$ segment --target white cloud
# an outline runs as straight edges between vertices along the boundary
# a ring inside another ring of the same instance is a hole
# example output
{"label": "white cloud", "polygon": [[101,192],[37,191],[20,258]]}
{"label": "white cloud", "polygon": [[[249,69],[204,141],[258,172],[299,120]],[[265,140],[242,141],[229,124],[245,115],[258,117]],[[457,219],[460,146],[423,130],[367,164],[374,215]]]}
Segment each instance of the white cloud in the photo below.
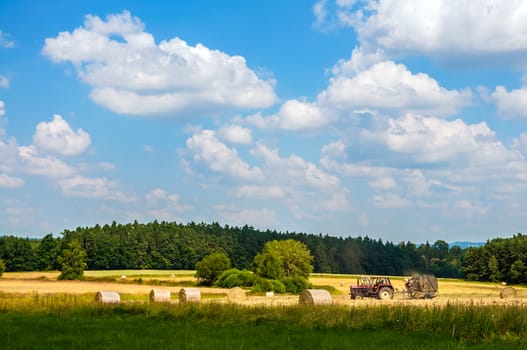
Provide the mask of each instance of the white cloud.
{"label": "white cloud", "polygon": [[391,176],[394,171],[394,169],[384,166],[379,166],[364,162],[348,162],[348,155],[346,149],[346,144],[342,141],[338,141],[322,146],[322,156],[320,162],[323,167],[331,171],[345,176],[358,177],[370,177],[379,179]]}
{"label": "white cloud", "polygon": [[177,194],[168,194],[165,190],[158,188],[152,190],[145,196],[147,207],[147,213],[151,216],[159,220],[173,220],[181,213],[187,211],[193,207],[186,205],[180,204],[180,196]]}
{"label": "white cloud", "polygon": [[0,171],[7,172],[14,170],[17,166],[18,151],[18,147],[14,138],[9,139],[5,139],[5,134],[4,130],[0,127]]}
{"label": "white cloud", "polygon": [[288,100],[283,104],[278,112],[271,116],[265,117],[260,114],[253,115],[246,118],[248,123],[260,128],[278,128],[288,130],[300,130],[312,128],[318,128],[327,125],[331,120],[330,115],[322,110],[315,104],[297,100]]}
{"label": "white cloud", "polygon": [[378,207],[385,208],[402,208],[407,207],[412,203],[406,199],[399,196],[398,194],[389,193],[385,195],[374,195],[372,199],[374,205]]}
{"label": "white cloud", "polygon": [[291,192],[287,186],[273,185],[244,185],[238,187],[234,192],[235,196],[254,199],[277,199],[285,197]]}
{"label": "white cloud", "polygon": [[491,96],[492,100],[496,103],[499,116],[506,119],[518,118],[521,119],[527,119],[527,88],[515,89],[509,92],[502,86],[497,86],[494,93]]}
{"label": "white cloud", "polygon": [[304,159],[294,154],[286,158],[281,158],[277,149],[272,149],[259,142],[256,147],[251,151],[252,155],[262,158],[265,162],[266,179],[270,180],[275,179],[288,184],[296,186],[307,186],[320,189],[338,188],[340,184],[338,177],[324,171],[317,167],[314,163],[305,161]]}
{"label": "white cloud", "polygon": [[8,88],[9,86],[9,79],[7,77],[3,76],[0,75],[0,88]]}
{"label": "white cloud", "polygon": [[29,173],[49,177],[66,177],[72,175],[77,171],[59,159],[51,156],[44,156],[40,155],[35,146],[31,145],[32,146],[18,146],[18,159],[23,170]]}
{"label": "white cloud", "polygon": [[349,211],[353,209],[347,197],[347,190],[342,192],[336,192],[329,195],[329,197],[323,198],[317,201],[317,206],[324,212],[330,212]]}
{"label": "white cloud", "polygon": [[523,133],[519,135],[519,137],[514,139],[513,141],[512,148],[517,150],[522,153],[523,157],[527,160],[527,133]]}
{"label": "white cloud", "polygon": [[411,114],[407,114],[399,119],[388,118],[386,129],[372,131],[364,129],[363,136],[367,139],[374,140],[385,144],[388,149],[395,152],[412,156],[418,162],[430,163],[454,161],[468,155],[481,159],[485,152],[486,162],[498,160],[503,154],[492,150],[502,148],[495,140],[495,133],[490,130],[485,122],[468,125],[463,121],[459,119],[452,121],[436,118],[428,118]]}
{"label": "white cloud", "polygon": [[448,90],[440,86],[434,79],[423,73],[413,74],[403,64],[397,64],[392,61],[385,61],[373,65],[370,69],[361,72],[350,78],[342,75],[332,78],[327,89],[318,96],[319,104],[346,110],[352,108],[372,108],[376,110],[399,110],[438,116],[451,115],[459,111],[462,107],[470,102],[472,92],[466,91]]}
{"label": "white cloud", "polygon": [[327,6],[327,0],[318,0],[313,7],[313,11],[315,18],[315,24],[314,22],[315,27],[321,27],[325,22],[328,14],[326,6]]}
{"label": "white cloud", "polygon": [[230,143],[241,144],[252,144],[252,137],[251,130],[247,128],[242,127],[238,125],[229,125],[223,127],[219,129],[218,134],[222,139]]}
{"label": "white cloud", "polygon": [[211,170],[217,173],[223,173],[238,179],[245,180],[253,180],[257,181],[263,178],[261,170],[257,167],[252,168],[249,164],[243,161],[238,155],[236,149],[228,147],[217,139],[215,132],[211,130],[204,130],[187,139],[186,144],[192,155],[194,161],[204,165]]}
{"label": "white cloud", "polygon": [[379,190],[388,190],[393,189],[397,187],[397,185],[394,179],[390,177],[383,177],[370,181],[369,184],[372,189]]}
{"label": "white cloud", "polygon": [[338,76],[352,77],[356,75],[361,72],[368,70],[373,66],[378,63],[385,61],[387,57],[380,49],[376,49],[376,51],[371,53],[365,51],[363,48],[359,47],[360,48],[355,48],[352,52],[350,59],[346,60],[340,60],[337,65],[334,66],[332,70],[333,75]]}
{"label": "white cloud", "polygon": [[69,61],[75,65],[79,72],[79,78],[93,88],[90,97],[97,103],[117,113],[141,115],[173,113],[177,114],[196,109],[211,112],[224,108],[259,108],[271,106],[276,100],[272,82],[260,79],[255,72],[248,68],[244,58],[240,56],[231,56],[218,50],[212,50],[199,43],[193,47],[177,37],[157,44],[151,34],[143,31],[144,26],[138,18],[126,11],[120,14],[108,16],[107,20],[103,22],[99,17],[88,15],[83,26],[71,32],[61,32],[56,38],[47,38],[43,53],[55,62]]}
{"label": "white cloud", "polygon": [[79,175],[69,178],[60,179],[58,183],[64,195],[69,196],[87,198],[93,198],[117,201],[127,203],[136,201],[136,197],[126,195],[117,189],[118,185],[117,181],[111,181],[105,178],[89,178]]}
{"label": "white cloud", "polygon": [[12,177],[7,174],[1,174],[0,172],[0,188],[18,188],[23,186],[24,185],[24,181],[20,178]]}
{"label": "white cloud", "polygon": [[41,150],[48,151],[67,156],[73,155],[77,155],[85,151],[91,142],[90,135],[81,129],[73,131],[68,123],[59,115],[54,115],[52,122],[41,122],[37,125],[33,140],[34,144]]}
{"label": "white cloud", "polygon": [[2,117],[5,113],[5,109],[4,105],[5,106],[4,102],[0,100],[0,117]]}
{"label": "white cloud", "polygon": [[451,56],[493,53],[523,53],[523,58],[527,52],[527,22],[523,19],[527,17],[527,3],[522,0],[501,1],[497,0],[452,0],[436,1],[406,0],[377,0],[375,1],[361,1],[363,7],[341,6],[338,11],[341,23],[354,27],[358,33],[361,44],[376,48],[381,48],[392,53],[406,53],[447,55]]}
{"label": "white cloud", "polygon": [[449,209],[448,215],[453,216],[462,217],[466,218],[481,217],[487,214],[489,209],[488,207],[475,204],[468,200],[466,199],[455,202]]}
{"label": "white cloud", "polygon": [[6,36],[0,29],[0,47],[5,48],[13,48],[15,45],[14,41],[8,39],[8,35]]}

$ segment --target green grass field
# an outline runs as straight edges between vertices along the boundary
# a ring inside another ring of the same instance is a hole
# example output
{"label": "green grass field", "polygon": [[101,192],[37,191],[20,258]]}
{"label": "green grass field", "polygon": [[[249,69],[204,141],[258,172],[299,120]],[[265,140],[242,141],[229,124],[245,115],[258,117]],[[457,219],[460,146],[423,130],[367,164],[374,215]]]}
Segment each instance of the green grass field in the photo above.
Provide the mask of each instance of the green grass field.
{"label": "green grass field", "polygon": [[445,306],[417,307],[401,305],[383,305],[367,307],[354,307],[338,305],[323,306],[251,307],[237,305],[208,303],[194,304],[153,304],[129,302],[117,305],[102,305],[94,303],[88,295],[73,296],[69,295],[17,295],[0,293],[0,337],[3,350],[12,349],[211,349],[374,349],[461,349],[465,348],[512,349],[527,348],[527,306],[484,306],[453,304]]}

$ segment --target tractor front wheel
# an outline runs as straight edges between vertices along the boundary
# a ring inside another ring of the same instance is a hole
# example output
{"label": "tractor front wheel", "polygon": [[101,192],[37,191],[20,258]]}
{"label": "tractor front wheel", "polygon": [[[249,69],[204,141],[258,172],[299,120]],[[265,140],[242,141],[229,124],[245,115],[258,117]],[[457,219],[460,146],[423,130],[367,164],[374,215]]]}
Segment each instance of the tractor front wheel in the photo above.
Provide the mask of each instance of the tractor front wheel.
{"label": "tractor front wheel", "polygon": [[387,287],[384,287],[379,290],[378,298],[382,300],[391,299],[393,298],[393,290]]}

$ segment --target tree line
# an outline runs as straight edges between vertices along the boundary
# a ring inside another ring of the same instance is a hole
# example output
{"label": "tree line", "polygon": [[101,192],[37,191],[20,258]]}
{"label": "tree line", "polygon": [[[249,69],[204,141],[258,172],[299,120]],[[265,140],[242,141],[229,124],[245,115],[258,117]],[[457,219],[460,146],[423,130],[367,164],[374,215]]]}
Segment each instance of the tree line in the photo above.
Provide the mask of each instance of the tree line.
{"label": "tree line", "polygon": [[527,235],[518,234],[510,238],[498,238],[488,241],[484,246],[476,248],[467,248],[464,255],[464,261],[463,272],[467,279],[473,280],[497,282],[502,281],[510,283],[527,283]]}
{"label": "tree line", "polygon": [[[417,244],[410,242],[397,243],[364,237],[339,237],[326,235],[289,232],[279,232],[272,230],[258,230],[250,226],[237,227],[215,223],[194,223],[160,222],[140,223],[136,222],[124,224],[97,225],[90,227],[79,227],[74,230],[64,230],[58,238],[50,234],[41,239],[35,240],[11,236],[0,236],[0,256],[7,271],[60,270],[59,258],[72,240],[78,241],[86,254],[87,270],[127,269],[195,269],[197,263],[210,254],[220,252],[228,256],[234,269],[251,269],[255,256],[262,251],[268,241],[292,239],[304,243],[312,254],[314,272],[389,275],[410,275],[414,273],[431,273],[439,277],[468,278],[482,280],[495,279],[525,283],[525,269],[527,254],[527,244],[515,249],[516,244],[506,243],[508,239],[499,239],[488,242],[484,247],[463,249],[457,246],[451,247],[445,241],[439,240],[433,243]],[[489,262],[485,258],[495,256],[500,274],[489,275]],[[508,249],[514,249],[514,262],[504,258]],[[525,241],[525,236],[517,235],[512,239]],[[513,265],[517,273],[509,273],[507,268]],[[475,268],[474,263],[482,269]]]}

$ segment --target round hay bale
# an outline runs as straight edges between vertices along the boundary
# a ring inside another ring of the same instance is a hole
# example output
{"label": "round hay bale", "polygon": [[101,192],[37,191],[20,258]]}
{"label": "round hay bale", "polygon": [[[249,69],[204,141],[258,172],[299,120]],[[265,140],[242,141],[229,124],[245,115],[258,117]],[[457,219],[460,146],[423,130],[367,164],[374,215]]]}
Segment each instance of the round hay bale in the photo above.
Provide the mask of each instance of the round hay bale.
{"label": "round hay bale", "polygon": [[272,291],[270,292],[266,292],[266,297],[274,297],[274,292]]}
{"label": "round hay bale", "polygon": [[119,303],[121,302],[120,295],[118,292],[110,291],[100,291],[96,293],[95,297],[95,301],[101,303]]}
{"label": "round hay bale", "polygon": [[179,302],[200,302],[201,298],[201,296],[199,288],[182,288],[179,292]]}
{"label": "round hay bale", "polygon": [[516,298],[517,294],[516,290],[514,288],[510,287],[506,287],[500,291],[500,298],[505,299]]}
{"label": "round hay bale", "polygon": [[239,287],[235,287],[231,289],[227,295],[227,299],[229,303],[234,303],[246,300],[246,291],[243,289]]}
{"label": "round hay bale", "polygon": [[332,299],[330,294],[327,290],[323,289],[307,289],[299,295],[299,304],[304,305],[311,305],[328,304],[332,304]]}
{"label": "round hay bale", "polygon": [[166,289],[152,289],[149,296],[150,302],[170,302],[171,298],[171,294],[170,290]]}

